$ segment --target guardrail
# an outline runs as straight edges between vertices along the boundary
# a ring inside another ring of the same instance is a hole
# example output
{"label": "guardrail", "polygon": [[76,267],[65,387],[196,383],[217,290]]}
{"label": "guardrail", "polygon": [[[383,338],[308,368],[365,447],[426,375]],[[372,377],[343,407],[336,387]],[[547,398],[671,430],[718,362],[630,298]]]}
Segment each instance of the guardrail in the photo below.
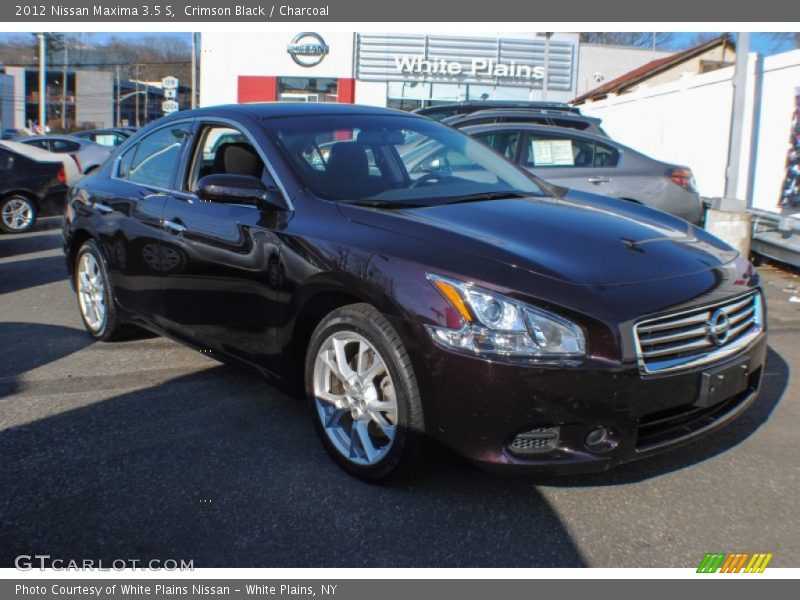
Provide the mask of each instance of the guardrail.
{"label": "guardrail", "polygon": [[800,218],[789,216],[784,216],[774,212],[756,209],[748,209],[752,216],[752,230],[751,251],[763,256],[789,264],[800,268]]}

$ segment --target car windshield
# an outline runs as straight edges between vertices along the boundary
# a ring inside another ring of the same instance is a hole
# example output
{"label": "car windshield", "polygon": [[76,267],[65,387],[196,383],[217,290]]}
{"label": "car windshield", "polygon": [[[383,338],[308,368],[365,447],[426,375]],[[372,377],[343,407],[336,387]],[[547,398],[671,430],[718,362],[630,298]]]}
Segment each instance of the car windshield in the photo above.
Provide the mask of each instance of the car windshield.
{"label": "car windshield", "polygon": [[463,134],[428,119],[398,115],[337,115],[274,119],[269,121],[268,127],[303,183],[316,195],[331,200],[388,207],[413,205],[426,206],[457,201],[466,201],[515,196],[544,195],[533,178],[478,142]]}

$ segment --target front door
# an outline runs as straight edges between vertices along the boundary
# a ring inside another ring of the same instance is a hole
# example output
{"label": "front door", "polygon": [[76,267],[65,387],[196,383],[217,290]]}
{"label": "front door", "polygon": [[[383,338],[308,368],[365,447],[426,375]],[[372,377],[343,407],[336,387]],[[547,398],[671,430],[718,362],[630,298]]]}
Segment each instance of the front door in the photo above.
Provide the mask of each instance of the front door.
{"label": "front door", "polygon": [[162,269],[162,289],[167,327],[182,335],[187,335],[212,350],[231,354],[268,369],[272,368],[278,355],[278,293],[280,278],[280,243],[277,233],[286,225],[287,212],[261,208],[255,205],[200,201],[197,193],[199,181],[204,175],[226,173],[255,176],[267,182],[269,177],[261,157],[248,136],[231,124],[199,123],[191,152],[187,153],[181,192],[168,199],[164,211],[164,226],[172,234],[162,243],[167,252],[173,252],[181,258],[175,269]]}

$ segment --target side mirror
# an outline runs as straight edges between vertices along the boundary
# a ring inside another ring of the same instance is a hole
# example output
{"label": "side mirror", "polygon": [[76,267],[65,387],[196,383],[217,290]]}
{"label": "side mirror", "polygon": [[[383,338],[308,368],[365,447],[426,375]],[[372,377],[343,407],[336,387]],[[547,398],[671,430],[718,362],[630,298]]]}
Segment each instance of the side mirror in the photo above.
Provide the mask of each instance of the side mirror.
{"label": "side mirror", "polygon": [[277,192],[277,189],[271,190],[258,178],[247,175],[221,174],[212,174],[199,179],[197,195],[200,199],[207,202],[254,205],[260,208],[281,208],[280,203],[272,200],[271,195]]}

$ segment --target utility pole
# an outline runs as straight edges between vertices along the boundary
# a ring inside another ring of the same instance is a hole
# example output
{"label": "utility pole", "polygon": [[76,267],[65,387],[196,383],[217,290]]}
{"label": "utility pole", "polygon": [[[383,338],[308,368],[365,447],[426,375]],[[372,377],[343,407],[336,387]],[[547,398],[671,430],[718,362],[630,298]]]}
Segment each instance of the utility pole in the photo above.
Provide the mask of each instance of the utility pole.
{"label": "utility pole", "polygon": [[192,51],[191,62],[191,99],[190,106],[192,109],[196,108],[196,100],[197,96],[196,92],[197,82],[197,50],[196,39],[197,33],[192,31],[192,46],[191,53]]}
{"label": "utility pole", "polygon": [[38,33],[39,47],[39,124],[42,134],[46,134],[46,63],[45,40],[44,33]]}
{"label": "utility pole", "polygon": [[750,33],[741,31],[737,36],[735,67],[733,79],[733,99],[731,115],[731,124],[725,182],[725,197],[740,199],[739,180],[741,151],[745,113],[749,44]]}
{"label": "utility pole", "polygon": [[140,124],[139,109],[139,66],[137,63],[135,66],[135,92],[136,90],[135,99],[135,126],[138,128]]}
{"label": "utility pole", "polygon": [[550,40],[554,32],[546,32],[545,35],[544,68],[545,70],[542,82],[542,95],[541,100],[544,101],[547,99],[549,80],[550,54]]}
{"label": "utility pole", "polygon": [[117,128],[121,126],[121,97],[120,66],[118,63],[115,67],[116,85],[116,120],[115,124]]}
{"label": "utility pole", "polygon": [[148,123],[149,118],[148,95],[149,86],[146,80],[144,83],[144,113],[143,118],[145,127]]}
{"label": "utility pole", "polygon": [[67,43],[64,44],[64,59],[62,73],[62,105],[61,109],[62,117],[62,128],[65,132],[67,128],[67,117],[66,113],[67,103],[66,97],[67,95],[68,67],[69,47]]}

